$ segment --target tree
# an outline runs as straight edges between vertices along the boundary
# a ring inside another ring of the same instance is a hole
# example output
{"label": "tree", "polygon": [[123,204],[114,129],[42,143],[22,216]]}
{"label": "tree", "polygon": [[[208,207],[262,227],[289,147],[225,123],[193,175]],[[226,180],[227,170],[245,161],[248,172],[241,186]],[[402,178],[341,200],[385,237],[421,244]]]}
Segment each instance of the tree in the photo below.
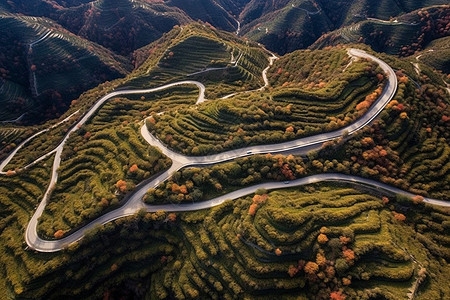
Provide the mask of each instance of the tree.
{"label": "tree", "polygon": [[169,213],[167,217],[167,219],[171,222],[175,222],[177,217],[175,213]]}
{"label": "tree", "polygon": [[394,211],[393,210],[394,218],[397,220],[401,222],[405,221],[406,220],[406,216],[400,213],[398,213]]}
{"label": "tree", "polygon": [[347,262],[348,263],[352,263],[355,258],[355,254],[353,250],[348,248],[346,248],[345,250],[344,248],[342,255],[343,253],[343,256]]}
{"label": "tree", "polygon": [[342,280],[342,284],[345,286],[347,286],[351,284],[351,279],[347,278],[348,277],[343,277]]}
{"label": "tree", "polygon": [[136,171],[140,169],[138,168],[137,164],[133,164],[129,169],[129,172],[132,173],[136,172]]}
{"label": "tree", "polygon": [[295,265],[290,265],[288,271],[288,273],[290,277],[294,277],[298,272],[299,271],[298,267],[293,266]]}
{"label": "tree", "polygon": [[342,245],[345,245],[351,242],[351,238],[344,236],[340,236],[339,238],[339,242],[340,241]]}
{"label": "tree", "polygon": [[424,197],[420,195],[415,195],[412,199],[412,200],[414,204],[418,204],[423,203],[424,199]]}
{"label": "tree", "polygon": [[346,295],[341,292],[342,291],[333,291],[335,292],[331,292],[330,297],[331,300],[344,300],[346,299]]}
{"label": "tree", "polygon": [[59,230],[55,232],[54,235],[55,239],[60,239],[64,236],[65,232],[63,230]]}
{"label": "tree", "polygon": [[279,256],[283,253],[282,252],[278,247],[275,251],[275,253],[278,257]]}
{"label": "tree", "polygon": [[126,192],[127,188],[127,182],[121,179],[117,181],[115,185],[119,190],[119,191],[123,193],[124,192]]}
{"label": "tree", "polygon": [[326,244],[324,243],[328,242],[328,237],[324,234],[322,233],[318,235],[317,240],[320,244]]}
{"label": "tree", "polygon": [[316,263],[320,266],[325,266],[327,261],[326,257],[322,254],[321,253],[317,253],[316,258]]}
{"label": "tree", "polygon": [[118,265],[114,263],[115,264],[111,265],[110,269],[112,273],[113,272],[116,271],[118,269]]}
{"label": "tree", "polygon": [[249,210],[249,215],[254,216],[256,212],[258,205],[259,204],[254,203],[250,205]]}
{"label": "tree", "polygon": [[319,267],[315,262],[311,262],[311,261],[305,264],[304,269],[305,273],[310,274],[315,274],[319,269]]}

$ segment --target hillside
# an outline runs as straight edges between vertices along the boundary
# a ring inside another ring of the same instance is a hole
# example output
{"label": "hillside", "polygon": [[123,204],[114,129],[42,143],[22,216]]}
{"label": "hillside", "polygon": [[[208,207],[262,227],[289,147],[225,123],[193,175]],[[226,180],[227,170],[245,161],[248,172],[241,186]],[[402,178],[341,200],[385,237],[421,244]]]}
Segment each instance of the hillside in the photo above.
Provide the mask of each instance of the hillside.
{"label": "hillside", "polygon": [[420,62],[424,63],[436,69],[441,71],[446,74],[450,74],[450,37],[445,37],[433,41],[420,53],[416,56]]}
{"label": "hillside", "polygon": [[77,98],[84,91],[96,86],[102,82],[124,76],[132,69],[127,60],[104,48],[70,33],[59,25],[48,19],[15,15],[3,12],[0,15],[0,45],[1,51],[0,59],[1,85],[0,92],[2,96],[0,100],[4,109],[2,113],[2,120],[12,120],[25,113],[24,123],[28,120],[38,121],[53,118],[66,111],[71,101]]}
{"label": "hillside", "polygon": [[[450,290],[450,79],[448,71],[450,5],[430,6],[440,0],[403,1],[339,0],[260,0],[47,0],[0,1],[0,118],[0,299],[98,300],[171,299],[447,300]],[[282,54],[268,51],[261,41]]]}
{"label": "hillside", "polygon": [[[434,5],[447,4],[446,1],[402,1],[385,0],[376,2],[355,0],[339,1],[331,1],[288,0],[284,1],[250,1],[243,10],[239,18],[242,26],[242,33],[250,38],[263,44],[269,49],[278,53],[283,54],[297,49],[306,48],[312,44],[324,33],[338,29],[344,35],[347,30],[354,31],[353,27],[360,25],[349,25],[368,19],[388,20],[392,17],[400,16],[420,8]],[[336,41],[336,35],[332,33],[329,39],[333,41],[333,45],[344,41],[348,38]],[[364,43],[374,46],[373,42],[369,39]],[[398,32],[399,37],[406,32]],[[385,28],[379,30],[390,31]],[[408,41],[405,45],[413,43]]]}
{"label": "hillside", "polygon": [[311,46],[312,49],[322,48],[331,45],[351,43],[364,43],[370,46],[376,51],[403,56],[407,56],[412,54],[425,48],[432,40],[450,35],[450,29],[449,25],[450,17],[450,6],[438,6],[422,9],[388,20],[372,18],[346,26],[324,35]]}

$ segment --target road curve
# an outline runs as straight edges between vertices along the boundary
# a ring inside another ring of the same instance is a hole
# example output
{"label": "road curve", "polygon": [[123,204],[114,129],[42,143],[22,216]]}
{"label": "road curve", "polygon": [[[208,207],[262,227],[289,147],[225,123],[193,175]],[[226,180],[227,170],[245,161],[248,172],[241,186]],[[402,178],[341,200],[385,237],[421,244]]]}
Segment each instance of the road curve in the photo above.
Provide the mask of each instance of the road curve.
{"label": "road curve", "polygon": [[[75,131],[90,118],[101,105],[110,98],[121,95],[145,93],[159,91],[179,84],[194,84],[201,89],[197,103],[204,102],[204,87],[201,83],[193,81],[183,81],[151,89],[127,90],[113,92],[101,98],[72,129],[57,148],[49,187],[27,227],[25,238],[29,247],[35,250],[43,252],[55,252],[63,249],[72,243],[81,239],[84,235],[85,231],[119,218],[135,214],[139,210],[143,208],[150,212],[159,210],[172,211],[188,211],[209,208],[220,204],[229,199],[234,199],[252,193],[259,188],[273,189],[308,184],[321,181],[331,180],[356,182],[366,184],[392,192],[412,196],[412,194],[376,181],[359,177],[340,174],[319,174],[292,181],[288,184],[281,182],[266,183],[245,188],[207,201],[190,204],[175,205],[171,204],[163,205],[147,205],[142,202],[142,198],[148,189],[156,186],[170,177],[176,171],[183,167],[191,165],[215,164],[251,154],[285,152],[291,150],[297,150],[308,146],[315,145],[340,137],[346,133],[352,134],[370,123],[382,110],[393,97],[397,87],[397,81],[395,73],[387,64],[362,50],[350,49],[349,54],[353,56],[371,59],[380,65],[388,77],[388,82],[379,98],[369,109],[365,115],[352,124],[342,129],[285,143],[255,146],[224,152],[219,154],[200,157],[193,157],[185,156],[170,150],[156,138],[149,133],[145,125],[141,129],[142,135],[150,145],[157,147],[174,162],[171,167],[149,182],[138,186],[122,207],[101,216],[63,239],[52,241],[43,240],[37,236],[37,221],[46,206],[48,197],[57,180],[57,170],[60,164],[60,156],[63,147],[71,132]],[[426,202],[437,205],[450,206],[447,202],[439,200],[426,198]]]}

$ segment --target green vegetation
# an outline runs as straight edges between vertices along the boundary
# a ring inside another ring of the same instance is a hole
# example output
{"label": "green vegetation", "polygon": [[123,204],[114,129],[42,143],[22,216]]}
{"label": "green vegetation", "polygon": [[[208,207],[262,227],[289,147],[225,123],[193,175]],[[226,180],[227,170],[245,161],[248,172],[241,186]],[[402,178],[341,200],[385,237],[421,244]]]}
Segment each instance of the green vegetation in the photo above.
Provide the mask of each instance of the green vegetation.
{"label": "green vegetation", "polygon": [[[44,254],[24,250],[21,241],[15,238],[27,221],[14,217],[25,209],[17,205],[12,205],[6,228],[2,226],[0,246],[4,254],[0,259],[2,274],[0,284],[11,297],[57,299],[62,297],[90,299],[123,295],[153,298],[199,298],[227,299],[237,296],[256,298],[279,297],[313,299],[330,299],[331,292],[345,294],[349,298],[374,299],[378,297],[397,299],[405,297],[411,287],[417,286],[416,299],[438,299],[449,292],[445,282],[448,271],[448,225],[450,218],[448,210],[438,209],[393,198],[387,199],[370,196],[349,186],[322,184],[271,192],[262,191],[258,194],[227,202],[220,206],[209,210],[176,214],[162,212],[150,213],[140,212],[134,216],[121,219],[90,231],[82,242],[73,244],[64,253]],[[23,181],[19,180],[15,190],[23,190]],[[253,216],[251,208],[257,204]],[[7,200],[2,190],[1,199]]]}
{"label": "green vegetation", "polygon": [[301,177],[307,173],[307,166],[300,157],[277,155],[255,155],[204,168],[188,167],[174,173],[168,181],[162,184],[155,189],[150,189],[144,199],[147,204],[176,203],[189,203],[207,200],[219,195],[247,186],[252,185],[266,181],[277,181],[292,180]]}
{"label": "green vegetation", "polygon": [[[255,5],[267,6],[267,12],[258,16],[258,12],[261,13],[264,7],[256,7],[253,11],[252,7],[245,10],[242,15],[242,19],[249,22],[242,27],[243,34],[247,37],[265,45],[271,50],[281,54],[289,53],[297,49],[306,48],[319,38],[323,33],[331,30],[332,28],[327,16],[321,13],[315,13],[320,9],[310,1],[300,1],[284,1],[285,4],[271,5],[260,2]],[[272,9],[268,8],[272,5]]]}
{"label": "green vegetation", "polygon": [[1,139],[0,148],[0,160],[3,160],[7,155],[10,151],[11,151],[22,141],[25,134],[25,130],[21,128],[9,127],[4,127],[0,129],[0,141]]}
{"label": "green vegetation", "polygon": [[153,115],[152,122],[147,122],[149,130],[156,135],[170,147],[182,153],[192,155],[203,155],[252,145],[277,143],[336,129],[349,124],[358,118],[369,107],[361,104],[364,98],[373,100],[381,93],[383,76],[377,65],[366,61],[356,61],[351,63],[345,50],[334,50],[332,56],[325,51],[314,52],[306,51],[298,51],[279,60],[268,70],[273,88],[269,93],[259,92],[241,94],[229,99],[220,99],[202,104],[198,107],[170,111],[162,115]]}
{"label": "green vegetation", "polygon": [[375,178],[411,191],[415,193],[448,200],[450,183],[449,171],[450,163],[449,159],[450,149],[448,142],[450,127],[449,117],[450,111],[448,96],[445,90],[432,84],[426,75],[421,78],[421,89],[417,89],[416,83],[399,71],[399,88],[394,98],[381,115],[381,119],[372,126],[347,142],[336,145],[324,150],[318,160],[323,164],[334,159],[351,166],[349,172],[371,178]]}
{"label": "green vegetation", "polygon": [[140,134],[141,120],[149,113],[161,108],[182,107],[194,103],[198,94],[198,90],[188,86],[186,87],[176,87],[153,94],[141,95],[125,98],[117,98],[109,100],[97,113],[91,120],[70,137],[63,151],[58,182],[47,206],[40,220],[38,230],[41,235],[47,238],[62,237],[57,232],[66,234],[93,219],[104,212],[118,207],[120,202],[128,192],[133,190],[137,184],[148,178],[169,167],[171,162],[160,153],[156,148],[149,146]]}
{"label": "green vegetation", "polygon": [[[77,36],[69,32],[56,23],[44,18],[23,16],[8,13],[0,10],[0,50],[2,54],[0,58],[0,74],[2,85],[0,92],[3,105],[2,119],[10,119],[27,111],[26,117],[34,123],[47,119],[54,118],[66,111],[71,101],[77,97],[86,90],[92,88],[105,81],[121,77],[131,71],[131,66],[124,57],[118,56],[109,50]],[[17,109],[22,113],[17,115]]]}
{"label": "green vegetation", "polygon": [[[411,291],[419,299],[439,299],[450,293],[448,282],[450,251],[449,237],[450,210],[424,204],[421,197],[408,198],[390,195],[363,186],[326,183],[272,191],[259,190],[254,194],[203,211],[179,213],[139,211],[136,215],[116,220],[87,232],[85,238],[58,253],[38,253],[27,249],[23,236],[29,220],[47,188],[54,156],[24,171],[0,177],[0,284],[5,298],[34,299],[114,299],[123,298],[156,299],[193,298],[230,299],[236,298],[349,299],[402,299]],[[243,93],[227,99],[216,99],[230,92],[233,86],[248,88],[261,87],[261,70],[267,65],[266,54],[252,43],[246,44],[229,35],[199,24],[175,29],[163,38],[160,45],[152,44],[136,53],[137,70],[125,78],[102,84],[73,101],[67,115],[80,108],[80,115],[104,95],[118,88],[150,86],[187,78],[206,79],[207,89],[216,86],[208,95],[210,101],[194,106],[199,90],[193,85],[178,86],[158,92],[109,99],[91,119],[69,138],[63,152],[58,181],[38,225],[39,235],[49,239],[60,238],[103,213],[118,207],[135,186],[168,167],[171,162],[143,140],[139,132],[147,116],[149,128],[163,130],[158,136],[173,148],[191,154],[216,152],[252,144],[282,141],[344,126],[358,117],[381,91],[383,78],[374,64],[363,60],[350,62],[345,50],[339,48],[322,51],[299,51],[279,59],[267,72],[271,86],[259,92]],[[185,202],[200,201],[260,182],[292,180],[313,173],[338,172],[369,177],[419,194],[449,200],[450,111],[448,94],[437,85],[433,76],[441,77],[428,68],[418,75],[409,61],[385,55],[386,61],[398,70],[399,87],[394,99],[371,126],[359,133],[325,144],[321,150],[310,152],[307,156],[255,155],[204,168],[190,167],[176,172],[169,180],[146,194],[147,203]],[[17,167],[56,146],[73,120],[29,142],[11,164]],[[32,132],[20,127],[6,125],[0,129],[1,151],[7,152]],[[210,67],[227,68],[191,76],[186,76]],[[231,56],[237,57],[240,52],[243,57],[236,68],[231,65]],[[166,125],[178,131],[163,135]],[[205,60],[197,60],[195,45]],[[159,73],[161,81],[147,82]]]}
{"label": "green vegetation", "polygon": [[447,4],[418,10],[392,19],[382,18],[387,21],[379,20],[366,20],[340,28],[324,35],[310,47],[314,49],[322,48],[326,46],[353,43],[364,43],[371,46],[375,51],[404,56],[412,55],[417,51],[424,49],[431,41],[445,36],[449,34],[449,29],[447,25],[449,21],[449,12],[450,8]]}
{"label": "green vegetation", "polygon": [[419,61],[428,65],[436,69],[441,71],[446,74],[450,74],[450,37],[445,37],[436,40],[430,43],[427,47],[421,54]]}
{"label": "green vegetation", "polygon": [[[163,37],[159,43],[155,43],[141,49],[136,53],[135,58],[136,63],[139,67],[124,85],[128,87],[153,87],[180,80],[199,80],[207,86],[207,97],[213,99],[238,90],[254,89],[263,85],[261,74],[262,70],[267,66],[267,56],[261,48],[253,43],[244,43],[231,34],[214,30],[206,25],[192,24],[182,28],[178,27]],[[142,62],[143,58],[147,59],[145,63]],[[213,70],[202,72],[212,68]],[[150,59],[146,57],[150,54]]]}

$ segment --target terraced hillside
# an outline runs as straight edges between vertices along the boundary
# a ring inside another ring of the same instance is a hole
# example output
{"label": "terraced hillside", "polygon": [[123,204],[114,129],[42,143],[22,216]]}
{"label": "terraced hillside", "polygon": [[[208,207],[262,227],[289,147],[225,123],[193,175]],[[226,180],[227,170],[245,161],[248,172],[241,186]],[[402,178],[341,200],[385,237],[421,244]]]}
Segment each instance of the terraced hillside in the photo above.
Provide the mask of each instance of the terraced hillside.
{"label": "terraced hillside", "polygon": [[1,142],[0,147],[0,160],[3,160],[7,153],[13,149],[17,146],[17,144],[21,142],[23,137],[25,134],[25,130],[21,128],[9,127],[5,127],[0,130],[0,138]]}
{"label": "terraced hillside", "polygon": [[43,18],[20,16],[0,12],[1,44],[0,70],[2,78],[1,99],[5,109],[1,112],[6,121],[27,112],[27,117],[35,116],[35,121],[42,119],[43,112],[47,113],[47,118],[66,111],[71,100],[75,99],[84,91],[95,86],[104,81],[124,76],[129,71],[131,66],[122,58],[103,48],[69,33],[54,22]]}
{"label": "terraced hillside", "polygon": [[65,146],[62,156],[62,160],[58,182],[38,226],[38,232],[43,236],[49,238],[59,238],[103,213],[117,207],[127,194],[134,189],[136,185],[170,166],[171,162],[155,148],[148,145],[139,133],[142,117],[149,113],[160,109],[181,108],[195,103],[198,91],[189,86],[169,89],[162,92],[139,95],[135,97],[112,99],[100,109],[93,119],[79,130],[77,135],[71,137]]}
{"label": "terraced hillside", "polygon": [[423,52],[416,56],[418,61],[423,63],[443,72],[445,74],[450,74],[450,37],[444,37],[431,42]]}
{"label": "terraced hillside", "polygon": [[160,38],[162,34],[168,32],[176,25],[183,25],[194,21],[182,11],[174,7],[170,7],[166,5],[161,1],[154,1],[103,0],[101,1],[94,1],[78,7],[70,7],[60,12],[57,20],[60,24],[74,33],[84,38],[97,43],[121,55],[127,56],[135,50],[148,44]]}
{"label": "terraced hillside", "polygon": [[[202,104],[202,106],[182,110],[170,111],[162,115],[154,115],[151,122],[147,123],[150,131],[175,150],[188,155],[204,155],[252,145],[276,143],[340,128],[356,120],[364,108],[359,103],[369,94],[374,93],[374,100],[381,92],[382,88],[378,86],[383,75],[379,79],[375,76],[378,72],[375,66],[368,62],[354,62],[349,65],[350,59],[345,50],[335,50],[331,56],[326,52],[300,53],[290,55],[282,59],[269,69],[274,90],[270,93],[262,93],[258,92],[241,94],[229,99],[220,99]],[[311,81],[298,83],[302,76],[294,72],[306,72],[311,68],[311,74],[303,75]],[[325,72],[324,65],[328,66],[329,70]],[[319,69],[323,70],[323,74],[319,74]],[[283,82],[290,79],[294,82]]]}
{"label": "terraced hillside", "polygon": [[326,46],[349,43],[358,43],[362,42],[370,46],[376,51],[405,56],[413,54],[415,51],[424,49],[430,41],[449,35],[449,13],[450,7],[447,5],[442,5],[421,9],[389,20],[372,18],[340,28],[324,35],[314,43],[311,47],[313,49],[321,48]]}
{"label": "terraced hillside", "polygon": [[[415,299],[438,299],[449,292],[445,282],[448,271],[448,242],[448,224],[450,216],[448,211],[389,199],[388,205],[378,196],[369,195],[352,187],[332,184],[324,184],[271,192],[259,191],[258,196],[252,195],[226,203],[213,209],[197,212],[173,214],[162,212],[141,214],[116,221],[103,228],[90,232],[81,244],[76,244],[63,254],[43,256],[24,250],[13,237],[22,221],[13,217],[24,208],[17,206],[11,207],[12,216],[1,231],[3,249],[9,249],[0,259],[4,276],[0,277],[0,283],[12,295],[19,295],[24,299],[39,297],[54,299],[69,295],[86,299],[97,299],[107,295],[111,297],[146,297],[158,299],[181,298],[201,298],[224,299],[247,296],[253,298],[279,297],[309,299],[330,299],[330,295],[345,295],[349,298],[374,299],[380,298],[404,299],[412,289],[416,294]],[[250,208],[255,202],[259,203],[254,215]],[[19,261],[27,266],[18,268]]]}
{"label": "terraced hillside", "polygon": [[262,70],[267,66],[267,54],[256,44],[243,42],[231,34],[214,30],[205,25],[197,24],[192,24],[188,26],[176,28],[167,35],[162,38],[164,44],[152,45],[140,50],[143,54],[150,53],[150,58],[146,60],[146,64],[142,63],[130,79],[123,86],[130,87],[153,87],[176,81],[188,79],[193,80],[199,80],[207,86],[207,97],[212,99],[239,90],[245,90],[259,87],[264,84],[261,75]]}

